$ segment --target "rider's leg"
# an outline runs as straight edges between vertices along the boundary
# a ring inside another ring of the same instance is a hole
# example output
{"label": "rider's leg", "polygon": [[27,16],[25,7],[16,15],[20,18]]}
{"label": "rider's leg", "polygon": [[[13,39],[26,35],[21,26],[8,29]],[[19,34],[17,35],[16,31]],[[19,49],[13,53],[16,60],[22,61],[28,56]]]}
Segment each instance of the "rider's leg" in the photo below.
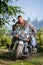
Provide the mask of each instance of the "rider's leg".
{"label": "rider's leg", "polygon": [[32,36],[31,43],[33,52],[32,50],[32,53],[37,53],[37,48],[36,47],[37,43],[36,45],[36,40],[34,36]]}
{"label": "rider's leg", "polygon": [[37,44],[36,43],[36,40],[34,36],[31,36],[31,44],[34,48]]}

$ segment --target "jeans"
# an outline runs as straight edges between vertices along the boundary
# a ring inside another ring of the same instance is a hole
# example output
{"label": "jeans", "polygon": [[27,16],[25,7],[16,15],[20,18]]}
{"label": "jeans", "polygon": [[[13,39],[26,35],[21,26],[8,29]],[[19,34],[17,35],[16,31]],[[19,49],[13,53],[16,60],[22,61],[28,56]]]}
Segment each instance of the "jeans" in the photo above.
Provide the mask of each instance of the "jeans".
{"label": "jeans", "polygon": [[34,36],[32,34],[31,39],[31,44],[34,48],[37,44],[36,43],[36,40]]}

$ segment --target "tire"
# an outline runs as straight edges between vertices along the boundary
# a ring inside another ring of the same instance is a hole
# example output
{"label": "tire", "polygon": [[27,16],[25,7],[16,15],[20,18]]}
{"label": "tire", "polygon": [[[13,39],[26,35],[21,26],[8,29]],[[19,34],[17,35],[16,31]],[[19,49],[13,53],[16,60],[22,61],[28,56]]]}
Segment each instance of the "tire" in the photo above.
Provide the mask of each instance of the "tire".
{"label": "tire", "polygon": [[16,54],[17,60],[19,57],[19,52],[20,54],[19,50],[19,47],[21,46],[18,45]]}
{"label": "tire", "polygon": [[28,53],[31,54],[32,54],[32,46],[30,45],[28,45]]}
{"label": "tire", "polygon": [[21,58],[21,53],[22,45],[19,44],[17,48],[16,55],[17,60],[19,58]]}

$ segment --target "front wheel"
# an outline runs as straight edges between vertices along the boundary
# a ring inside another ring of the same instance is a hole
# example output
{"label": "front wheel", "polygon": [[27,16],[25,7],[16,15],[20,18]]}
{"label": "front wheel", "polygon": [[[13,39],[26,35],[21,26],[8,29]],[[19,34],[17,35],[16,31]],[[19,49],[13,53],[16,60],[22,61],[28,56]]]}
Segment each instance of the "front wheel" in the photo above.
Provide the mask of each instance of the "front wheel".
{"label": "front wheel", "polygon": [[22,53],[23,47],[24,46],[19,44],[17,48],[16,55],[17,59],[23,55],[21,55]]}

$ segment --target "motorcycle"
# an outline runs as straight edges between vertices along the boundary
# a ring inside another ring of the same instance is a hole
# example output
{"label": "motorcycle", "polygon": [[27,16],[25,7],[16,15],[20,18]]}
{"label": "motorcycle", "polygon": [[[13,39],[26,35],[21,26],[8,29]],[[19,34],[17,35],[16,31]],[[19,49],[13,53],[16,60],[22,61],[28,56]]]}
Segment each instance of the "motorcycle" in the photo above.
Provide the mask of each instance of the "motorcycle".
{"label": "motorcycle", "polygon": [[[35,53],[37,53],[37,49],[38,48],[33,48],[31,44],[31,39],[32,33],[31,32],[27,33],[27,31],[21,30],[23,31],[19,30],[21,31],[16,30],[15,32],[14,30],[14,34],[18,33],[16,34],[18,34],[19,31],[19,40],[16,41],[15,50],[16,48],[16,58],[17,60],[20,56],[20,58],[23,56],[28,56],[32,54],[33,53],[37,54]],[[25,39],[28,38],[30,39],[29,42],[25,42]],[[34,53],[33,50],[34,49]]]}

